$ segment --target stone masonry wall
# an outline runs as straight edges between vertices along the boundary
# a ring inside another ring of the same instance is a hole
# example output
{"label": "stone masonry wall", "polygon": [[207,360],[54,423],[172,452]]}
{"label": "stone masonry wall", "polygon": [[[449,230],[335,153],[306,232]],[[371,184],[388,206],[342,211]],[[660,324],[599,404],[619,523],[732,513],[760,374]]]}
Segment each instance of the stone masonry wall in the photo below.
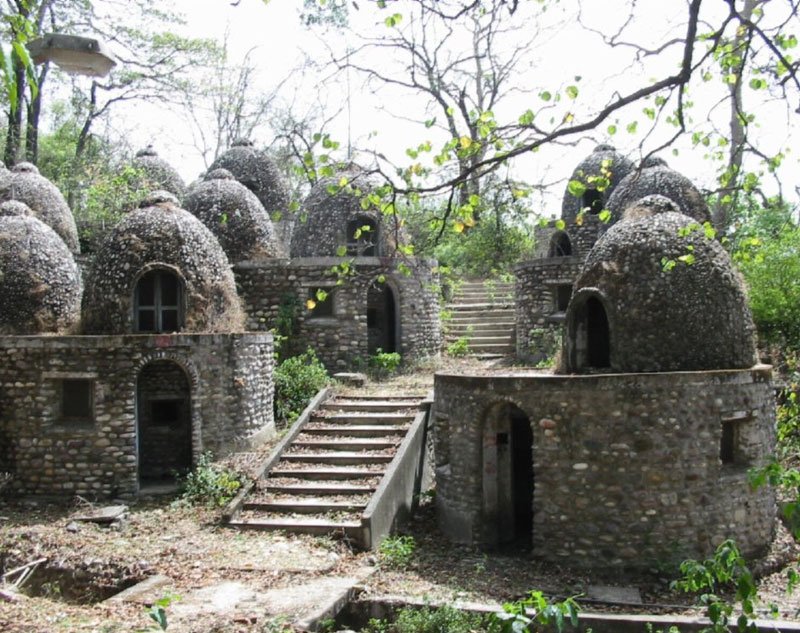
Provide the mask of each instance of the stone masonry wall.
{"label": "stone masonry wall", "polygon": [[[476,544],[490,543],[497,527],[483,519],[482,435],[487,411],[498,402],[514,402],[529,418],[533,434],[533,555],[549,561],[583,567],[638,567],[708,556],[724,538],[734,538],[747,557],[763,551],[771,540],[775,510],[774,493],[765,488],[753,491],[748,484],[747,469],[765,463],[774,449],[775,412],[769,365],[746,370],[577,376],[533,375],[462,376],[437,374],[435,381],[434,430],[439,524],[452,540]],[[736,462],[722,464],[720,449],[723,424],[736,424]]]}
{"label": "stone masonry wall", "polygon": [[553,358],[560,349],[564,326],[564,310],[557,310],[557,295],[559,286],[567,286],[571,287],[579,272],[583,261],[582,258],[573,256],[536,259],[515,266],[515,294],[517,357],[533,364]]}
{"label": "stone masonry wall", "polygon": [[[193,460],[208,449],[218,456],[259,443],[274,434],[273,403],[273,347],[271,334],[251,334],[100,336],[0,337],[0,437],[8,441],[4,451],[0,451],[0,470],[14,474],[10,489],[18,494],[79,495],[97,497],[135,495],[138,489],[136,407],[137,378],[141,369],[152,361],[171,360],[183,368],[190,384]],[[92,380],[93,418],[86,420],[62,420],[60,408],[63,379]]]}
{"label": "stone masonry wall", "polygon": [[[571,256],[584,259],[601,235],[607,231],[610,225],[601,221],[598,217],[587,213],[583,217],[581,224],[570,222],[565,224],[563,231],[568,235],[572,250]],[[556,226],[556,221],[550,221],[547,225],[535,228],[535,240],[534,259],[550,257],[550,246],[552,237],[560,231]]]}
{"label": "stone masonry wall", "polygon": [[[438,279],[431,262],[415,262],[410,276],[403,275],[392,263],[376,258],[359,257],[354,260],[355,275],[345,278],[343,284],[337,286],[337,277],[330,269],[346,260],[339,258],[302,258],[240,263],[234,267],[239,293],[245,303],[248,329],[265,331],[276,327],[281,319],[293,314],[293,333],[288,343],[298,352],[310,346],[330,371],[363,368],[368,360],[367,297],[369,286],[381,275],[394,294],[399,322],[398,350],[405,359],[424,357],[438,353],[441,345],[441,330],[438,299]],[[331,315],[319,316],[306,308],[306,300],[319,289],[325,290],[333,304]]]}

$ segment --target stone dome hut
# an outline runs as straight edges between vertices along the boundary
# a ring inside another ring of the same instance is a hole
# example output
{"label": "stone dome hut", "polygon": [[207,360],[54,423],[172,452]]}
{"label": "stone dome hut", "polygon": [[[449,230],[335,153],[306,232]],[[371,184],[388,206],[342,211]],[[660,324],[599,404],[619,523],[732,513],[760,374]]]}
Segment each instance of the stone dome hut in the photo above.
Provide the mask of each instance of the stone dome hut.
{"label": "stone dome hut", "polygon": [[230,172],[224,169],[217,169],[208,173],[203,181],[191,187],[184,201],[184,208],[201,220],[216,237],[231,262],[277,257],[279,252],[274,229],[270,218],[256,195],[236,180]]}
{"label": "stone dome hut", "polygon": [[290,198],[284,179],[275,163],[266,152],[257,149],[251,141],[241,139],[234,142],[230,148],[216,159],[209,169],[209,173],[217,169],[226,169],[242,184],[255,194],[261,202],[270,217],[276,213],[287,214]]}
{"label": "stone dome hut", "polygon": [[[391,217],[386,217],[372,205],[364,209],[361,203],[363,198],[374,191],[380,184],[378,180],[359,167],[351,166],[332,177],[323,179],[314,186],[304,202],[305,219],[296,224],[291,246],[291,257],[327,257],[339,255],[342,246],[346,247],[348,256],[386,257],[394,253],[399,228],[395,227]],[[346,184],[340,184],[344,178]]]}
{"label": "stone dome hut", "polygon": [[608,198],[607,204],[613,218],[618,219],[622,217],[627,208],[645,196],[656,194],[667,197],[675,202],[683,213],[702,223],[710,220],[709,209],[703,196],[689,179],[666,165],[662,159],[653,156],[640,169],[630,172],[614,190]]}
{"label": "stone dome hut", "polygon": [[[562,204],[561,218],[566,222],[573,222],[577,217],[582,209],[588,209],[588,214],[595,215],[607,207],[609,197],[617,186],[635,167],[632,162],[609,145],[600,144],[583,160],[575,167],[569,181],[579,181],[587,187],[582,196],[576,196],[569,192],[569,188],[565,189]],[[602,191],[598,191],[596,185],[589,181],[590,177],[607,177],[611,183]]]}
{"label": "stone dome hut", "polygon": [[76,326],[80,317],[81,285],[80,272],[67,246],[53,230],[34,216],[31,210],[22,203],[14,201],[0,204],[0,335],[29,335],[51,333],[66,333]]}
{"label": "stone dome hut", "polygon": [[602,236],[590,253],[576,282],[566,317],[567,335],[566,372],[643,372],[748,368],[756,364],[755,332],[742,281],[725,250],[713,237],[707,237],[695,219],[673,211],[647,215],[648,205],[658,207],[657,201],[645,200],[629,210],[638,217],[621,221]]}
{"label": "stone dome hut", "polygon": [[132,162],[133,166],[143,171],[153,190],[163,190],[171,193],[180,199],[184,196],[186,188],[184,181],[175,169],[166,161],[159,156],[151,145],[137,152]]}
{"label": "stone dome hut", "polygon": [[109,235],[98,252],[86,286],[83,307],[84,331],[93,334],[121,334],[135,332],[234,332],[243,330],[243,319],[234,280],[227,257],[214,236],[196,217],[179,207],[175,198],[167,192],[156,192],[143,201],[140,209],[128,215]]}
{"label": "stone dome hut", "polygon": [[68,204],[59,190],[53,183],[39,173],[38,169],[31,163],[22,162],[14,166],[7,178],[0,174],[0,199],[15,200],[25,203],[32,210],[33,214],[49,226],[59,235],[71,252],[77,254],[80,250],[77,230],[74,218]]}

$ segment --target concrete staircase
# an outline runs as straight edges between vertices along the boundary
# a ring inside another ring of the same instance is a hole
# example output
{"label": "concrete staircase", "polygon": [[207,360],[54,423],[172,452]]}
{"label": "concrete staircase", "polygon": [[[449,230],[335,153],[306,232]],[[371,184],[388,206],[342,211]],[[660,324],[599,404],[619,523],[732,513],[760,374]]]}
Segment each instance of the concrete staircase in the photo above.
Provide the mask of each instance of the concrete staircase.
{"label": "concrete staircase", "polygon": [[[386,515],[386,507],[397,505],[392,499],[375,498],[391,486],[390,478],[403,471],[402,464],[398,465],[401,449],[414,443],[409,432],[422,433],[424,447],[425,413],[419,410],[424,396],[391,394],[378,396],[334,397],[320,402],[301,417],[270,458],[260,479],[240,497],[238,505],[231,510],[228,523],[233,527],[324,535],[340,535],[367,549],[381,536],[372,521],[373,506],[384,504],[379,511]],[[422,455],[414,455],[415,446],[410,446],[408,460],[418,465]]]}
{"label": "concrete staircase", "polygon": [[446,305],[446,309],[450,314],[450,318],[444,322],[446,347],[463,337],[468,341],[469,355],[487,360],[500,358],[515,354],[515,321],[514,288],[513,282],[502,282],[491,280],[475,280],[462,283],[455,293],[450,303]]}

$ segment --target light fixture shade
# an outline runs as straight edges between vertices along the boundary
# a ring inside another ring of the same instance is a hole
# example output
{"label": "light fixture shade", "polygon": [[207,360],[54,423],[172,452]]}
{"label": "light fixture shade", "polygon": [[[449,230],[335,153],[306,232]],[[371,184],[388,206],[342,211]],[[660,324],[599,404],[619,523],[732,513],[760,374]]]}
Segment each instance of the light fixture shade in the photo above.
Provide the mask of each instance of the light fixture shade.
{"label": "light fixture shade", "polygon": [[116,65],[116,61],[101,42],[93,38],[63,34],[45,34],[44,36],[27,42],[27,47],[34,63],[39,64],[50,60],[67,73],[100,77],[104,76]]}

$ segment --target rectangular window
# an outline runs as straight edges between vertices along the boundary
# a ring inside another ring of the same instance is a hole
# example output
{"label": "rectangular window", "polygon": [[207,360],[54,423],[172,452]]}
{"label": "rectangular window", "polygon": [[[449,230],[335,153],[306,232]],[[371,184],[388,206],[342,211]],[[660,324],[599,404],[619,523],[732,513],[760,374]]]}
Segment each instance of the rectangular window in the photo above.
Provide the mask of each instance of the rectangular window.
{"label": "rectangular window", "polygon": [[737,426],[735,422],[723,421],[721,426],[720,459],[723,464],[731,464],[735,463]]}
{"label": "rectangular window", "polygon": [[556,287],[554,292],[555,298],[555,303],[556,311],[561,312],[566,312],[572,293],[572,284],[563,284]]}
{"label": "rectangular window", "polygon": [[311,318],[327,318],[334,317],[334,288],[321,289],[328,293],[324,300],[320,299],[317,292],[318,288],[308,288],[308,299],[314,302],[314,306],[311,310]]}
{"label": "rectangular window", "polygon": [[738,411],[730,411],[722,413],[721,418],[720,449],[719,454],[720,462],[724,465],[748,465],[751,460],[748,447],[752,439],[748,437],[753,431],[754,427],[751,423],[754,418],[753,412],[749,410],[740,410]]}
{"label": "rectangular window", "polygon": [[94,381],[89,379],[63,379],[61,383],[60,406],[60,420],[69,423],[92,423],[94,416]]}

